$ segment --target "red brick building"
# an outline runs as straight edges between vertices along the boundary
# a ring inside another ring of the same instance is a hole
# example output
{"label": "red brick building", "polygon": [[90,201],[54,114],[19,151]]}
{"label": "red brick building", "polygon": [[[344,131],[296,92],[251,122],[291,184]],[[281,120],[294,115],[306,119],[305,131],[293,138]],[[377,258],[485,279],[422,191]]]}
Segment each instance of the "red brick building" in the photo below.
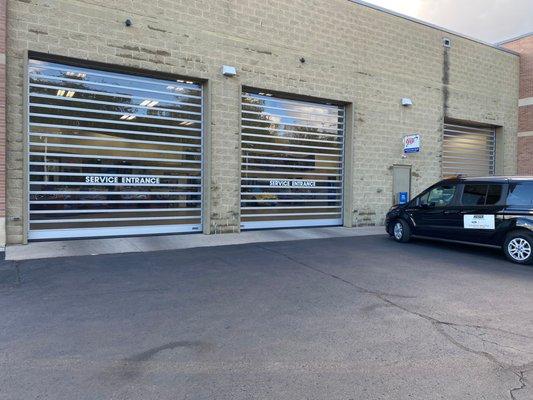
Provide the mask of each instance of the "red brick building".
{"label": "red brick building", "polygon": [[520,54],[520,80],[519,103],[518,145],[518,174],[523,175],[533,175],[533,32],[500,43],[501,46]]}

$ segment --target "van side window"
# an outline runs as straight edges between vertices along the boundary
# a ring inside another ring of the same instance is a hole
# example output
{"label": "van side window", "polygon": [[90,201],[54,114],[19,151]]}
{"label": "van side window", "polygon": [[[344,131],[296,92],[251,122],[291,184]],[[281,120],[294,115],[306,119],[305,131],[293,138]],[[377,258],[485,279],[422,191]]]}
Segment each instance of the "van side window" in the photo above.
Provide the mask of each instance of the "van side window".
{"label": "van side window", "polygon": [[437,207],[444,207],[450,204],[453,200],[456,189],[456,185],[442,185],[434,188],[422,195],[419,200],[419,206],[424,206],[422,205]]}
{"label": "van side window", "polygon": [[494,184],[489,185],[477,184],[468,184],[464,186],[463,195],[461,200],[461,204],[470,206],[477,205],[493,205],[497,203],[500,199],[502,191],[502,185]]}
{"label": "van side window", "polygon": [[486,196],[488,185],[468,184],[464,186],[464,188],[461,203],[464,205],[484,205],[485,203]]}
{"label": "van side window", "polygon": [[496,204],[500,200],[502,192],[502,185],[489,185],[488,188],[486,200],[485,204],[488,205],[492,205]]}
{"label": "van side window", "polygon": [[529,207],[533,205],[533,182],[521,182],[519,183],[511,183],[509,189],[509,193],[507,199],[507,205],[510,206],[529,206]]}

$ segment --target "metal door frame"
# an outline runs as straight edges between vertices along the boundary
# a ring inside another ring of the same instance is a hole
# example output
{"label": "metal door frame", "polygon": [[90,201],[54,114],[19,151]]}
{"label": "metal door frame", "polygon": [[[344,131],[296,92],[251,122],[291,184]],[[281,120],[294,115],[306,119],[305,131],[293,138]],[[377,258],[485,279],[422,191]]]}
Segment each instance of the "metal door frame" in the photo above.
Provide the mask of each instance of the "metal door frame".
{"label": "metal door frame", "polygon": [[[205,180],[206,170],[206,116],[205,105],[207,94],[204,80],[191,78],[199,86],[201,99],[199,107],[200,123],[199,150],[200,159],[199,178],[200,182],[199,219],[199,224],[119,226],[115,227],[95,227],[36,230],[30,231],[30,187],[31,183],[30,174],[30,81],[30,64],[33,60],[64,65],[68,67],[94,70],[96,74],[116,73],[131,77],[145,77],[157,80],[167,80],[171,78],[167,75],[161,78],[158,73],[137,75],[131,72],[122,71],[120,67],[113,68],[108,66],[100,68],[91,64],[86,66],[80,61],[60,57],[56,60],[48,55],[41,57],[37,53],[31,54],[25,53],[23,64],[24,68],[23,97],[23,202],[22,222],[23,244],[31,240],[51,240],[67,238],[90,238],[121,236],[135,236],[180,233],[189,233],[202,232],[205,226],[206,206],[206,188],[208,184]],[[183,77],[173,77],[178,80]]]}
{"label": "metal door frame", "polygon": [[[346,105],[338,104],[326,104],[330,106],[335,106],[342,111],[342,131],[340,143],[341,147],[339,162],[340,166],[339,192],[339,218],[310,219],[290,220],[254,221],[242,222],[242,213],[240,213],[241,219],[240,226],[242,230],[281,228],[310,227],[319,226],[343,226],[345,215],[346,178],[345,169],[345,165],[347,121],[347,109]],[[243,98],[246,94],[261,94],[261,89],[245,88],[241,88],[240,108],[239,119],[240,134],[239,147],[239,165],[240,169],[239,174],[240,190],[239,199],[239,208],[242,209],[242,172],[243,149],[242,144],[243,128],[242,124],[243,120],[242,114]],[[320,106],[325,104],[317,101],[301,99],[301,98],[294,99],[288,96],[279,96],[275,95],[270,95],[273,99],[291,101]],[[286,145],[290,147],[296,145]],[[264,178],[268,180],[273,178]]]}

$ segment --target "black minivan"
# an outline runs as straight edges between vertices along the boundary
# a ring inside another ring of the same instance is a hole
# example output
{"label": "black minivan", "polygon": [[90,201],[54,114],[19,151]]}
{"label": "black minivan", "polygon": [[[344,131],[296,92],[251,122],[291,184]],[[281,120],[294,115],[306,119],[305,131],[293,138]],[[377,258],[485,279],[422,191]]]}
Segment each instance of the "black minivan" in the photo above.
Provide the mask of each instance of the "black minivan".
{"label": "black minivan", "polygon": [[502,248],[508,259],[518,264],[533,264],[533,177],[492,177],[470,178],[457,177],[443,180],[424,191],[408,203],[392,207],[386,216],[386,230],[397,242],[407,242],[412,237],[428,238]]}

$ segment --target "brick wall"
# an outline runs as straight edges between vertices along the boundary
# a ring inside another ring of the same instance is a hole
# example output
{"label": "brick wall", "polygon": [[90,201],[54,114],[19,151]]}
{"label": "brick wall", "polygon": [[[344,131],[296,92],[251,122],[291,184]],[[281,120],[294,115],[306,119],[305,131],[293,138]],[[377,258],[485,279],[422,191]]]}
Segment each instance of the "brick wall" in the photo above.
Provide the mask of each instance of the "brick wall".
{"label": "brick wall", "polygon": [[[346,205],[347,225],[380,224],[391,203],[392,183],[391,165],[411,164],[413,172],[413,191],[417,192],[439,179],[443,117],[500,126],[500,172],[516,173],[516,148],[518,77],[518,56],[346,0],[167,0],[151,1],[129,0],[8,0],[9,15],[8,34],[8,240],[15,244],[24,240],[24,204],[27,195],[23,189],[23,86],[24,60],[29,50],[199,78],[207,80],[210,120],[207,138],[211,161],[209,219],[208,231],[215,232],[239,231],[240,172],[239,167],[239,96],[242,85],[345,102],[353,106],[353,124],[347,128],[353,139],[352,179],[348,184],[352,200]],[[402,137],[409,133],[421,133],[422,152],[402,159]],[[238,70],[238,77],[228,79],[220,74],[221,64],[235,65]],[[408,108],[400,106],[401,97],[410,97],[415,104]],[[443,35],[452,39],[452,47],[446,50],[442,44]],[[133,18],[133,27],[125,28],[125,18]]]}
{"label": "brick wall", "polygon": [[533,32],[531,34],[503,44],[503,46],[520,54],[519,112],[518,129],[518,174],[523,175],[533,175]]}
{"label": "brick wall", "polygon": [[6,129],[6,8],[6,0],[0,0],[0,247],[4,246],[6,242],[5,215],[6,217]]}

